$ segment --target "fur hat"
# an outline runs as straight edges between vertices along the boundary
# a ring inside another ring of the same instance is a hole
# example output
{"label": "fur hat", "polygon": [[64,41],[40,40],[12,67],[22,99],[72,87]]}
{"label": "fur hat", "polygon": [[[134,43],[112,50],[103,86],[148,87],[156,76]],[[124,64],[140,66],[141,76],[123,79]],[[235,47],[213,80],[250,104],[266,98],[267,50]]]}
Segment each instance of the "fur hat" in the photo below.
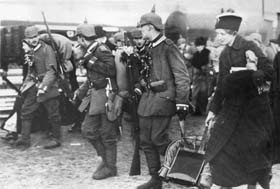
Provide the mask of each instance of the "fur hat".
{"label": "fur hat", "polygon": [[233,13],[225,13],[217,16],[217,21],[215,25],[215,29],[228,29],[234,31],[238,31],[241,23],[242,19],[241,17]]}
{"label": "fur hat", "polygon": [[140,29],[136,28],[137,29],[133,29],[131,32],[132,37],[135,38],[142,38],[142,33]]}

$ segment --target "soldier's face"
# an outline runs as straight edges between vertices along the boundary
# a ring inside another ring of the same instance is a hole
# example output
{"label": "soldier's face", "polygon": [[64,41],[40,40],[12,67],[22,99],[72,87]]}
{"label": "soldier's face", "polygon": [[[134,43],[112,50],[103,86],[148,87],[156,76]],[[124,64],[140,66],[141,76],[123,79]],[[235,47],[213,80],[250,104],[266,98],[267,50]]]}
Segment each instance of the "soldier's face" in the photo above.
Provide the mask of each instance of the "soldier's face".
{"label": "soldier's face", "polygon": [[84,48],[88,47],[87,46],[85,42],[85,41],[84,37],[80,36],[77,36],[77,40],[78,44]]}
{"label": "soldier's face", "polygon": [[216,37],[218,41],[221,45],[228,45],[233,41],[234,35],[227,32],[226,30],[222,29],[217,29],[215,30],[216,32]]}
{"label": "soldier's face", "polygon": [[117,48],[118,47],[122,47],[125,46],[124,42],[120,40],[117,40],[116,43]]}
{"label": "soldier's face", "polygon": [[145,26],[141,26],[141,30],[143,39],[146,40],[151,40],[150,37],[151,37],[150,34],[150,25],[143,25]]}
{"label": "soldier's face", "polygon": [[77,44],[73,44],[72,47],[73,54],[76,67],[80,66],[79,65],[79,59],[80,61],[83,57],[86,51],[81,45]]}
{"label": "soldier's face", "polygon": [[39,41],[39,36],[37,36],[39,35],[35,36],[31,38],[27,38],[25,39],[28,44],[34,47],[36,47],[38,45]]}
{"label": "soldier's face", "polygon": [[134,41],[137,47],[140,48],[144,46],[145,42],[145,40],[141,37],[139,38],[134,38]]}

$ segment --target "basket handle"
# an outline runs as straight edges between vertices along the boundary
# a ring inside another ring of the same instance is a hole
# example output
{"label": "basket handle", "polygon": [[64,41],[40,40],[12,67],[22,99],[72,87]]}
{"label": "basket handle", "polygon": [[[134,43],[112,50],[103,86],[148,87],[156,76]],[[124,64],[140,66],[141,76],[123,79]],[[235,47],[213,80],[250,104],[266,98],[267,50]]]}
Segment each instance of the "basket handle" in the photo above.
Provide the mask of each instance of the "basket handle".
{"label": "basket handle", "polygon": [[213,127],[214,121],[215,120],[211,120],[209,123],[209,125],[205,125],[204,134],[203,132],[201,143],[199,150],[200,151],[205,151],[206,146],[209,138],[209,132],[212,127]]}
{"label": "basket handle", "polygon": [[184,127],[185,125],[185,121],[184,120],[180,120],[179,122],[180,130],[181,138],[183,139],[185,136],[185,131]]}

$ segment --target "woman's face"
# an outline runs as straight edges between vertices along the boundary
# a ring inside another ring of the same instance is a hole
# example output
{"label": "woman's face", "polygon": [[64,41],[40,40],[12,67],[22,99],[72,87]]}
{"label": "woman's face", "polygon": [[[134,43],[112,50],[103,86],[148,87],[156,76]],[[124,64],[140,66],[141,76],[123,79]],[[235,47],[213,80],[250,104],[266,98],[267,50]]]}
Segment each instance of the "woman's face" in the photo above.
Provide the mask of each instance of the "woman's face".
{"label": "woman's face", "polygon": [[234,35],[233,34],[229,34],[226,30],[222,29],[217,29],[215,30],[216,32],[216,37],[218,41],[221,45],[229,45],[232,41],[234,37]]}
{"label": "woman's face", "polygon": [[204,48],[206,46],[202,45],[198,45],[200,46],[196,46],[196,48],[200,53]]}

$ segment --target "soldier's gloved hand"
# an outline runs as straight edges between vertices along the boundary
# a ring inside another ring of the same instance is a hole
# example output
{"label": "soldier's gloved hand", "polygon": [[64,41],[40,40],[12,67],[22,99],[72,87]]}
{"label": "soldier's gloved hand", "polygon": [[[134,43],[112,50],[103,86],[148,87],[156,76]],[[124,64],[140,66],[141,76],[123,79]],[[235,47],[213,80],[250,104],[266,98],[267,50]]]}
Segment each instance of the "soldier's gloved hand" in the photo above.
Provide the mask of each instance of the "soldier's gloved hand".
{"label": "soldier's gloved hand", "polygon": [[97,58],[93,56],[90,60],[86,61],[83,62],[83,66],[87,69],[88,69],[96,62]]}
{"label": "soldier's gloved hand", "polygon": [[256,70],[258,71],[254,71],[252,75],[252,78],[253,82],[256,86],[260,86],[264,84],[265,80],[264,76],[265,78],[265,76],[263,71],[261,70]]}
{"label": "soldier's gloved hand", "polygon": [[140,88],[134,88],[134,95],[136,99],[137,102],[139,102],[141,98],[142,94],[142,92]]}
{"label": "soldier's gloved hand", "polygon": [[189,112],[189,105],[185,104],[176,104],[176,113],[178,116],[180,121],[185,120],[186,117]]}

